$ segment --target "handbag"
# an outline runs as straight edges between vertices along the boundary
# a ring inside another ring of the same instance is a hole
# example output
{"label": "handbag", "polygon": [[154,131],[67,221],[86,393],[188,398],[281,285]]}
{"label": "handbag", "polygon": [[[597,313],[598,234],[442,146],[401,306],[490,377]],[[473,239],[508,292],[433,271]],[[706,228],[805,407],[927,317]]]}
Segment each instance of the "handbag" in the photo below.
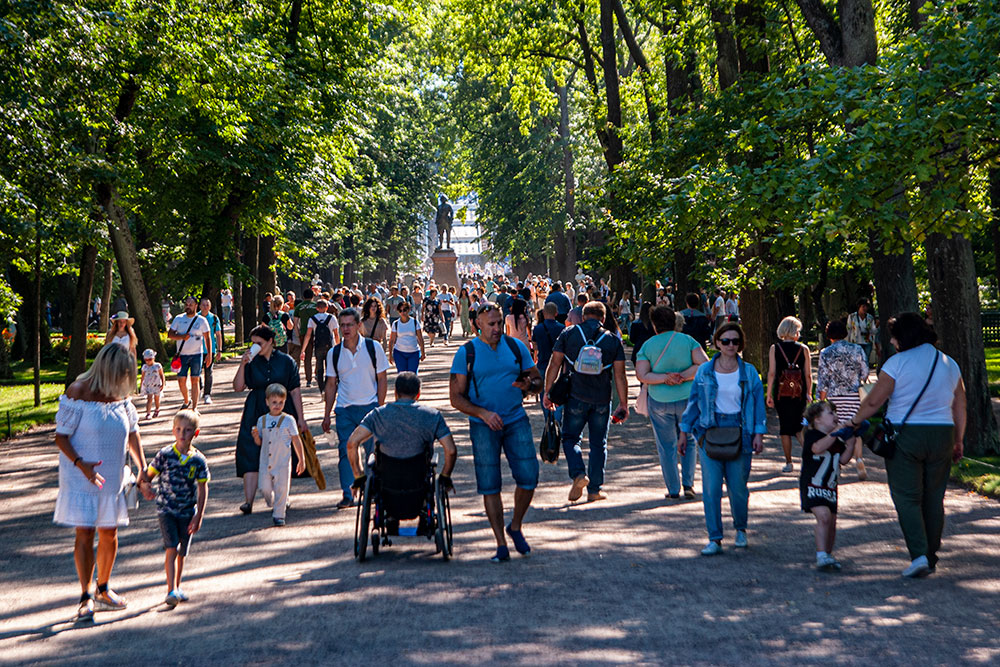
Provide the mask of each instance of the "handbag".
{"label": "handbag", "polygon": [[895,453],[898,433],[900,432],[927,389],[935,371],[941,353],[936,353],[930,373],[915,401],[911,405],[898,429],[892,424],[890,420],[886,417],[870,431],[870,435],[862,441],[876,455],[886,459],[892,459]]}
{"label": "handbag", "polygon": [[126,464],[123,469],[123,475],[122,492],[124,495],[125,502],[128,510],[134,510],[138,509],[139,503],[139,491],[136,476],[130,465]]}
{"label": "handbag", "polygon": [[[645,383],[641,383],[640,391],[635,404],[635,411],[640,414],[647,417],[649,416],[648,403],[648,385]],[[659,362],[676,337],[676,331],[666,344],[655,362],[650,367],[650,372],[655,372],[655,367]]]}
{"label": "handbag", "polygon": [[539,453],[542,460],[547,463],[555,464],[558,459],[561,446],[561,428],[559,423],[555,416],[554,411],[545,410],[545,423],[539,444]]}
{"label": "handbag", "polygon": [[[174,357],[171,362],[170,366],[171,370],[175,373],[179,372],[182,364],[180,359],[180,355],[179,351],[184,341],[181,340],[176,342],[176,352]],[[198,316],[197,312],[184,335],[189,335],[194,323],[196,322]]]}
{"label": "handbag", "polygon": [[701,445],[708,457],[720,461],[733,461],[740,457],[743,443],[742,428],[738,426],[712,427],[707,429],[703,438]]}

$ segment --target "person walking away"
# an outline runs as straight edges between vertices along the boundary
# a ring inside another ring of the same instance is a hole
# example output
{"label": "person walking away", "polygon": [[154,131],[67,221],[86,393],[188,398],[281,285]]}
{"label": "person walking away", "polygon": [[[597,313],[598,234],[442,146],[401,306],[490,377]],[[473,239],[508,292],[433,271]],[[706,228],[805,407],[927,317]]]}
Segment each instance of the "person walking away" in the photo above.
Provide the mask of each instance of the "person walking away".
{"label": "person walking away", "polygon": [[732,291],[728,293],[728,297],[725,303],[725,312],[728,321],[735,322],[739,322],[740,319],[738,301],[736,297],[736,293]]}
{"label": "person walking away", "polygon": [[390,294],[384,301],[384,305],[390,326],[399,318],[398,305],[407,300],[402,296],[400,296],[398,286],[392,285],[389,290]]}
{"label": "person walking away", "polygon": [[285,525],[285,520],[291,480],[293,447],[297,458],[296,475],[302,475],[306,468],[302,441],[293,419],[283,412],[288,393],[284,386],[277,383],[269,384],[265,391],[268,413],[260,417],[253,429],[253,439],[260,449],[259,469],[262,474],[259,478],[259,486],[267,506],[272,507],[273,524],[278,527]]}
{"label": "person walking away", "polygon": [[633,320],[633,307],[630,290],[625,290],[618,305],[619,313],[619,322],[621,330],[627,332],[629,331]]}
{"label": "person walking away", "polygon": [[209,338],[211,345],[203,345],[203,355],[211,359],[211,363],[206,365],[203,371],[205,378],[203,389],[204,404],[208,405],[212,404],[213,374],[215,364],[221,360],[221,352],[223,345],[222,325],[219,319],[211,310],[211,300],[203,297],[200,302],[200,314],[209,323]]}
{"label": "person walking away", "polygon": [[462,329],[463,338],[468,336],[474,332],[471,324],[470,313],[473,304],[468,287],[463,287],[459,295],[458,301],[459,309],[459,313]]}
{"label": "person walking away", "polygon": [[224,323],[228,324],[232,324],[232,312],[233,298],[229,288],[222,290],[220,294],[220,304],[222,311],[222,318]]}
{"label": "person walking away", "polygon": [[[478,331],[477,337],[461,346],[454,356],[451,369],[449,393],[451,405],[468,416],[476,476],[477,491],[483,498],[485,508],[497,545],[497,551],[490,561],[500,563],[510,559],[506,536],[510,536],[518,553],[527,556],[531,550],[522,532],[523,520],[531,502],[538,481],[539,467],[530,423],[522,404],[523,392],[538,393],[542,387],[542,380],[526,346],[521,341],[502,335],[502,311],[494,304],[488,303],[477,311],[474,324]],[[500,460],[501,450],[506,457],[516,485],[511,522],[504,529]]]}
{"label": "person walking away", "polygon": [[723,553],[722,540],[724,536],[721,513],[722,484],[725,480],[736,535],[733,547],[747,548],[748,507],[749,493],[747,484],[753,455],[762,453],[766,422],[764,391],[757,369],[740,357],[745,344],[743,328],[737,323],[725,323],[715,332],[713,341],[719,352],[708,362],[701,365],[696,373],[687,406],[681,418],[681,434],[678,440],[678,453],[684,457],[690,438],[702,442],[709,430],[715,428],[739,427],[740,444],[736,458],[724,460],[710,457],[703,446],[699,446],[702,475],[702,496],[709,542],[701,552],[705,557]]}
{"label": "person walking away", "polygon": [[[204,356],[204,350],[210,349],[210,326],[206,319],[196,312],[198,302],[193,296],[187,295],[184,300],[184,313],[175,317],[171,323],[167,333],[169,339],[177,341],[177,351],[182,365],[176,375],[183,403],[181,409],[197,409],[199,397],[199,384],[203,366],[210,366],[213,358]],[[191,392],[189,397],[188,388],[188,376],[191,382]]]}
{"label": "person walking away", "polygon": [[955,360],[935,348],[937,337],[919,313],[902,313],[889,321],[890,340],[897,350],[880,369],[877,382],[849,423],[853,426],[874,415],[888,399],[887,419],[897,428],[895,455],[885,460],[889,487],[911,561],[901,575],[910,579],[935,572],[944,524],[944,498],[952,463],[962,459],[966,419],[966,393],[960,370]]}
{"label": "person walking away", "polygon": [[557,312],[556,321],[561,324],[565,324],[570,311],[573,306],[572,302],[565,292],[562,282],[558,281],[553,283],[552,288],[545,300],[545,304],[554,303],[557,308]]}
{"label": "person walking away", "polygon": [[563,331],[565,327],[558,322],[558,307],[556,303],[551,301],[546,303],[541,312],[543,317],[534,328],[532,333],[536,362],[540,375],[544,377],[554,349],[556,340]]}
{"label": "person walking away", "polygon": [[632,351],[630,356],[633,368],[636,367],[637,356],[643,344],[655,334],[650,318],[650,313],[654,304],[647,301],[642,304],[638,318],[631,326],[628,333],[632,347]]}
{"label": "person walking away", "polygon": [[[290,346],[290,354],[294,359],[299,360],[301,367],[303,358],[310,360],[304,366],[307,387],[312,386],[313,372],[313,365],[315,337],[309,338],[309,321],[319,311],[314,298],[313,289],[304,289],[301,294],[302,298],[295,306],[292,312],[292,318],[293,330],[297,332],[300,344],[293,354]],[[317,385],[320,380],[317,376]]]}
{"label": "person walking away", "polygon": [[[206,457],[191,444],[199,432],[200,418],[195,410],[182,410],[174,415],[172,428],[174,443],[161,449],[146,468],[140,472],[136,481],[147,500],[156,500],[157,516],[164,547],[167,594],[165,602],[171,608],[188,599],[181,587],[184,566],[193,537],[201,528],[207,502],[210,473]],[[157,482],[155,494],[150,485],[155,478]]]}
{"label": "person walking away", "polygon": [[870,363],[871,355],[874,346],[876,353],[880,354],[877,338],[878,329],[875,318],[869,312],[871,305],[867,299],[862,298],[857,303],[856,311],[848,316],[847,323],[847,341],[861,346],[865,354],[866,363]]}
{"label": "person walking away", "polygon": [[[325,373],[327,353],[339,340],[339,331],[337,319],[333,314],[329,313],[329,302],[325,299],[321,299],[316,302],[316,313],[311,316],[306,324],[306,333],[303,340],[303,346],[300,355],[300,364],[305,362],[307,368],[306,373],[307,379],[312,373],[308,366],[315,365],[315,375],[318,387],[321,392],[325,391],[326,377]],[[306,358],[307,351],[311,348],[312,358]]]}
{"label": "person walking away", "polygon": [[[843,320],[831,320],[826,327],[826,337],[832,343],[819,352],[817,379],[817,393],[820,400],[829,400],[835,407],[838,421],[846,422],[856,413],[860,405],[859,387],[867,381],[869,374],[869,365],[860,346],[846,341],[847,329]],[[850,438],[845,442],[856,460],[859,481],[867,480],[867,472],[862,457],[862,443],[860,438]]]}
{"label": "person walking away", "polygon": [[725,314],[725,302],[724,297],[725,293],[723,289],[717,288],[715,291],[715,296],[712,307],[710,317],[714,328],[717,329],[723,323],[726,321]]}
{"label": "person walking away", "polygon": [[792,437],[796,438],[801,443],[802,421],[803,411],[812,391],[811,354],[808,347],[798,342],[802,326],[801,320],[790,316],[781,321],[777,329],[778,342],[769,348],[769,363],[767,377],[767,406],[776,409],[780,424],[780,435],[785,461],[782,472],[792,472]]}
{"label": "person walking away", "polygon": [[[348,308],[341,311],[338,317],[342,340],[329,351],[327,359],[324,416],[322,427],[323,432],[331,433],[331,413],[336,405],[336,435],[338,440],[339,470],[342,498],[337,506],[339,510],[353,505],[353,494],[351,488],[354,479],[346,447],[349,437],[369,412],[385,402],[389,363],[383,348],[371,340],[360,336],[361,315],[355,308]],[[365,443],[366,456],[371,453],[374,443],[369,441]]]}
{"label": "person walking away", "polygon": [[156,361],[155,351],[147,348],[143,353],[143,365],[141,371],[140,393],[146,397],[146,420],[150,419],[150,412],[155,402],[155,409],[154,418],[159,416],[161,395],[165,382],[165,376],[161,364]]}
{"label": "person walking away", "polygon": [[[629,415],[624,349],[620,340],[602,327],[607,315],[605,306],[599,302],[593,301],[584,306],[584,324],[564,329],[556,341],[545,379],[545,392],[543,404],[546,409],[554,409],[549,393],[565,363],[572,376],[570,396],[564,407],[562,427],[563,447],[572,484],[568,496],[570,501],[578,500],[586,487],[588,502],[606,499],[607,495],[603,491],[607,453],[607,436],[611,414],[612,382],[618,392],[619,405],[614,414],[616,424],[624,421]],[[584,426],[589,429],[590,449],[588,465],[585,469],[580,443]]]}
{"label": "person walking away", "polygon": [[410,305],[402,300],[398,305],[398,318],[391,326],[388,359],[390,364],[394,363],[398,373],[407,372],[417,373],[420,362],[426,358],[422,329],[418,320],[410,316]]}
{"label": "person walking away", "polygon": [[647,386],[647,408],[658,452],[667,498],[679,499],[682,485],[685,499],[694,499],[695,448],[688,448],[681,460],[681,476],[678,476],[677,440],[680,432],[680,422],[691,393],[692,382],[700,365],[709,360],[700,344],[688,335],[675,331],[675,313],[668,306],[657,306],[649,313],[654,334],[642,347],[637,357],[636,378]]}
{"label": "person walking away", "polygon": [[288,350],[288,341],[292,328],[292,321],[290,316],[283,309],[284,299],[279,295],[274,295],[268,303],[268,308],[260,319],[260,323],[271,328],[275,335],[274,341],[276,350],[287,354]]}
{"label": "person walking away", "polygon": [[528,302],[516,296],[511,302],[511,314],[505,317],[505,331],[506,335],[518,339],[531,349],[531,331],[530,322],[528,314]]}

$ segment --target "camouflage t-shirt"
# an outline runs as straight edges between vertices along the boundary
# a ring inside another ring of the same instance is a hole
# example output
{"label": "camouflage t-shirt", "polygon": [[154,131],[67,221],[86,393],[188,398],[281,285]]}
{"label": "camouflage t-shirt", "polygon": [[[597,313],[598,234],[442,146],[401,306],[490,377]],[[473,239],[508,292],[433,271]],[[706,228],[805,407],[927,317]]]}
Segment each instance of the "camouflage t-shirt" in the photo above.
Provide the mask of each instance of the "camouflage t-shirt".
{"label": "camouflage t-shirt", "polygon": [[186,455],[181,455],[174,444],[160,449],[148,467],[148,475],[152,478],[158,477],[156,500],[158,513],[179,516],[193,516],[197,500],[197,485],[201,482],[207,482],[211,479],[207,463],[203,454],[192,446]]}

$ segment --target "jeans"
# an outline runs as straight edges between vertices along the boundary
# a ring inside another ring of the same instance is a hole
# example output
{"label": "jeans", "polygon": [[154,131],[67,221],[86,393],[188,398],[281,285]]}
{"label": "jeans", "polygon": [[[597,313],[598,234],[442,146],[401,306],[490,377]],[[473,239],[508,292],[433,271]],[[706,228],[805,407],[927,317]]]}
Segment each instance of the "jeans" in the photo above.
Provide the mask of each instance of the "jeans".
{"label": "jeans", "polygon": [[864,352],[864,356],[865,362],[870,364],[870,360],[873,347],[873,343],[861,343],[860,346]]}
{"label": "jeans", "polygon": [[[339,460],[338,467],[341,487],[345,498],[352,498],[351,487],[354,481],[354,476],[347,452],[347,442],[353,432],[368,413],[378,407],[376,402],[368,405],[336,407],[335,412],[335,426],[338,439],[338,446]],[[362,444],[365,452],[364,463],[367,467],[367,460],[374,447],[374,438],[370,438]]]}
{"label": "jeans", "polygon": [[393,350],[393,357],[398,373],[409,371],[417,373],[420,359],[420,352],[403,352],[398,350]]}
{"label": "jeans", "polygon": [[450,337],[451,328],[454,315],[450,311],[446,311],[443,313],[444,323],[444,329],[443,334],[445,339],[448,340]]}
{"label": "jeans", "polygon": [[500,493],[502,487],[500,467],[500,454],[502,450],[507,458],[516,486],[523,489],[532,490],[538,485],[539,468],[530,421],[525,417],[514,422],[505,423],[501,431],[494,431],[482,422],[470,420],[470,437],[472,444],[478,494],[491,495]]}
{"label": "jeans", "polygon": [[649,396],[648,401],[649,416],[652,425],[664,482],[670,495],[678,495],[682,487],[693,487],[697,453],[695,445],[689,446],[681,459],[681,477],[678,476],[678,455],[676,442],[680,432],[679,423],[687,404],[686,400],[667,402],[660,402]]}
{"label": "jeans", "polygon": [[[709,540],[722,541],[723,531],[721,511],[722,485],[725,480],[729,498],[734,530],[746,530],[748,518],[748,503],[749,493],[747,485],[751,465],[752,453],[743,452],[740,457],[732,461],[718,461],[707,456],[703,449],[699,446],[702,474],[702,485],[703,503]],[[717,426],[740,426],[740,414],[716,414]],[[695,443],[689,443],[690,448]]]}
{"label": "jeans", "polygon": [[204,365],[202,374],[204,376],[202,392],[203,396],[211,396],[213,385],[213,373],[215,364],[214,362],[210,365]]}
{"label": "jeans", "polygon": [[[606,404],[594,404],[581,401],[571,397],[567,402],[563,414],[562,430],[563,448],[567,463],[569,478],[574,479],[586,472],[589,478],[588,493],[598,493],[603,485],[607,452],[607,438],[611,408],[610,402]],[[585,424],[589,430],[590,451],[588,465],[584,466],[582,449],[580,445]]]}
{"label": "jeans", "polygon": [[222,308],[223,318],[223,322],[227,323],[231,322],[231,316],[232,308],[229,306],[223,306]]}

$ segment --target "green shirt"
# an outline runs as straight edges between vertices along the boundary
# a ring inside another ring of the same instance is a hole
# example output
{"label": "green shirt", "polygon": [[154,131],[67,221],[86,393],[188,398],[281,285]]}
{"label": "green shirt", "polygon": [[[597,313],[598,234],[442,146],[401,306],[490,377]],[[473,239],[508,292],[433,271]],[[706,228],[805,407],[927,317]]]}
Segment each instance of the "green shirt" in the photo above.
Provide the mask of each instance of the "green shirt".
{"label": "green shirt", "polygon": [[[638,352],[637,361],[644,359],[650,363],[651,371],[659,374],[680,372],[692,366],[692,352],[701,347],[694,338],[679,332],[666,332],[654,336],[646,341]],[[691,392],[692,382],[688,381],[678,385],[656,384],[647,386],[649,396],[660,403],[687,401]],[[671,344],[664,355],[656,362],[669,342]]]}
{"label": "green shirt", "polygon": [[293,308],[292,316],[299,318],[300,336],[299,341],[304,340],[308,326],[309,319],[318,312],[314,300],[302,300]]}

